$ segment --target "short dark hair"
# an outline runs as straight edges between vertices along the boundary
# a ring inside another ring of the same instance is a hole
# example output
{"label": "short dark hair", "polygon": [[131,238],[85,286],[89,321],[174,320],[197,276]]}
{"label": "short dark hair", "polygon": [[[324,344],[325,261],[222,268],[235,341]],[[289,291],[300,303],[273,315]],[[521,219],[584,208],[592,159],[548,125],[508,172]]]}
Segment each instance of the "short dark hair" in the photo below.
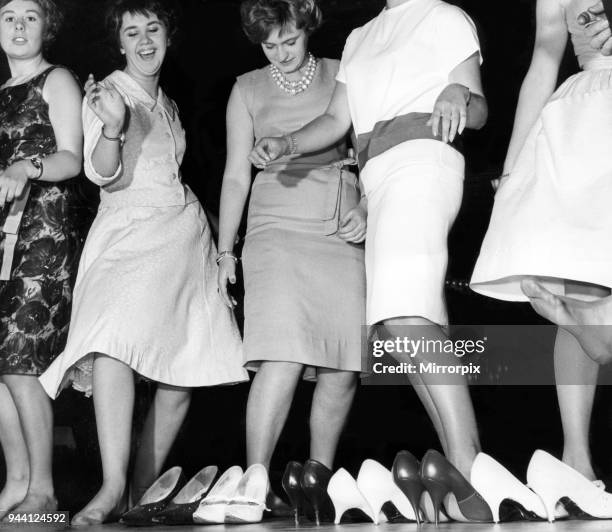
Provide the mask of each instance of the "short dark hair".
{"label": "short dark hair", "polygon": [[[58,33],[63,20],[63,16],[62,12],[54,1],[55,0],[33,0],[41,9],[43,13],[44,19],[43,44],[45,46],[49,45],[54,40]],[[13,0],[0,0],[0,9],[4,8],[4,7]]]}
{"label": "short dark hair", "polygon": [[120,41],[120,32],[123,20],[124,13],[147,15],[153,14],[156,15],[166,28],[167,34],[170,41],[172,41],[177,31],[177,13],[173,6],[168,1],[160,0],[112,0],[109,5],[106,15],[106,23],[113,40],[113,43],[116,47]]}
{"label": "short dark hair", "polygon": [[259,44],[266,40],[272,30],[277,27],[284,29],[294,23],[297,29],[303,29],[309,35],[319,28],[322,22],[322,14],[316,0],[244,0],[241,5],[241,16],[243,30],[251,42]]}

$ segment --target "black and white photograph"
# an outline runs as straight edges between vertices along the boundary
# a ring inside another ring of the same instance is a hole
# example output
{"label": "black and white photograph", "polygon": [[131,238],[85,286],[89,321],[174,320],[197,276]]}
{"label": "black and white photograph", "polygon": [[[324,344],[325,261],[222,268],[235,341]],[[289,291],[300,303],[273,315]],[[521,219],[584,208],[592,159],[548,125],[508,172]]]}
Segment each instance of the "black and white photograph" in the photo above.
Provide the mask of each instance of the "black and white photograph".
{"label": "black and white photograph", "polygon": [[606,531],[612,524],[612,0],[0,0],[0,530],[170,531],[320,532],[503,531]]}

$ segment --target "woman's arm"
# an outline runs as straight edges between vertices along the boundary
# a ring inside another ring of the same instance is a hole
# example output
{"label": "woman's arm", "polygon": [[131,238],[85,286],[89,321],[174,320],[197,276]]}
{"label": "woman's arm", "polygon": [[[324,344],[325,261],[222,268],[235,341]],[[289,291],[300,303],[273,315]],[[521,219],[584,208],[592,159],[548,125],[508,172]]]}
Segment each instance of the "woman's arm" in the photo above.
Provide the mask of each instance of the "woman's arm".
{"label": "woman's arm", "polygon": [[84,110],[83,117],[85,133],[85,170],[88,177],[101,186],[108,184],[117,178],[121,168],[121,162],[122,138],[126,113],[126,105],[121,95],[114,85],[108,81],[96,83],[91,74],[85,86],[86,93],[85,100],[88,108]]}
{"label": "woman's arm", "polygon": [[82,157],[81,95],[78,85],[70,73],[64,69],[56,69],[49,74],[43,89],[43,97],[49,106],[49,116],[56,140],[57,152],[46,156],[43,160],[42,172],[28,160],[17,161],[0,173],[0,207],[9,202],[21,196],[30,178],[50,182],[60,182],[76,176],[81,171]]}
{"label": "woman's arm", "polygon": [[232,284],[236,283],[235,270],[236,261],[233,257],[234,245],[251,185],[251,165],[248,158],[254,143],[254,130],[252,120],[248,110],[242,98],[238,84],[235,84],[229,99],[226,116],[227,136],[227,156],[222,185],[220,204],[218,249],[220,253],[227,252],[232,255],[227,255],[220,260],[219,265],[218,283],[220,292],[227,305],[231,308],[237,303],[228,293],[227,288],[228,281]]}
{"label": "woman's arm", "polygon": [[256,167],[260,168],[284,155],[295,153],[309,153],[321,150],[334,144],[346,136],[350,129],[352,123],[350,113],[346,85],[337,81],[332,98],[326,112],[299,130],[286,137],[278,138],[267,138],[260,140],[251,152],[249,159]]}
{"label": "woman's arm", "polygon": [[40,180],[54,182],[62,181],[74,177],[80,173],[82,166],[83,133],[81,119],[81,106],[82,98],[80,88],[72,75],[66,69],[55,69],[49,75],[43,90],[43,98],[49,103],[49,115],[57,143],[57,152],[44,158],[44,170]]}
{"label": "woman's arm", "polygon": [[480,129],[486,122],[488,114],[487,102],[483,94],[480,72],[480,53],[476,52],[454,68],[449,75],[450,84],[445,87],[438,97],[429,123],[435,136],[441,135],[443,142],[453,142],[457,134],[462,134],[465,128]]}
{"label": "woman's arm", "polygon": [[537,19],[536,41],[530,66],[521,88],[510,144],[504,165],[504,175],[511,172],[528,134],[548,100],[554,91],[556,86],[559,68],[567,42],[567,29],[563,12],[558,0],[538,0],[536,9]]}

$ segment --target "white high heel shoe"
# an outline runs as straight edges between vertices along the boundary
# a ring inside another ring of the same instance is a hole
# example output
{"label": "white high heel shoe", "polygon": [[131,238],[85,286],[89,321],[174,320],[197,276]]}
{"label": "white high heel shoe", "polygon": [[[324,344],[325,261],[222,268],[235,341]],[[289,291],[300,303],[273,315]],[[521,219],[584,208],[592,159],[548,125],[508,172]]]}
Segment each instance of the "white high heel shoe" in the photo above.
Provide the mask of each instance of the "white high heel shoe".
{"label": "white high heel shoe", "polygon": [[493,515],[493,521],[497,524],[500,520],[500,506],[503,501],[507,500],[515,505],[524,519],[535,518],[547,519],[546,509],[540,497],[521,482],[498,462],[486,454],[481,452],[477,456],[472,465],[470,478],[472,486],[480,493],[490,507]]}
{"label": "white high heel shoe", "polygon": [[378,515],[374,513],[368,502],[359,489],[355,480],[344,468],[340,468],[332,476],[327,487],[327,491],[332,501],[335,512],[335,524],[339,524],[342,516],[347,510],[355,508],[364,512],[375,524],[379,524]]}
{"label": "white high heel shoe", "polygon": [[413,521],[417,521],[417,517],[408,499],[395,483],[391,471],[375,460],[368,459],[363,462],[359,471],[356,483],[358,488],[368,503],[373,512],[373,515],[377,517],[379,522],[386,520],[386,516],[382,512],[382,508],[385,503],[390,502],[394,505],[404,518]]}
{"label": "white high heel shoe", "polygon": [[225,522],[226,509],[230,501],[236,492],[237,487],[243,476],[243,469],[239,466],[233,466],[226,470],[221,476],[204,499],[203,498],[193,515],[193,521],[197,524],[216,524]]}
{"label": "white high heel shoe", "polygon": [[592,518],[607,519],[612,519],[612,494],[608,493],[572,468],[546,452],[538,449],[532,457],[528,467],[527,476],[528,485],[540,496],[543,501],[549,522],[553,522],[555,518],[555,506],[560,499],[565,498],[570,500],[575,508],[567,508],[571,513],[582,512]]}
{"label": "white high heel shoe", "polygon": [[269,488],[269,482],[267,469],[261,464],[252,464],[245,472],[237,486],[234,494],[226,507],[225,518],[225,523],[256,523],[262,520],[263,512],[266,508],[266,498]]}

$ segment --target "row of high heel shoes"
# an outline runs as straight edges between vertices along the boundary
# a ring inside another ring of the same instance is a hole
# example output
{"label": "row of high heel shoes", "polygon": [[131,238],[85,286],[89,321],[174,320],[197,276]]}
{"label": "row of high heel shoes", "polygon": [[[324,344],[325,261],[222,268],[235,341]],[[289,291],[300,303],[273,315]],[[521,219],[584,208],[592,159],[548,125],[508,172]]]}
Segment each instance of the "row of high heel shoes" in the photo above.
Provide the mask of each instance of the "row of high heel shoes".
{"label": "row of high heel shoes", "polygon": [[283,478],[283,486],[291,502],[296,524],[302,514],[316,522],[331,521],[338,525],[346,514],[357,513],[377,524],[383,521],[409,520],[419,522],[428,521],[437,524],[441,521],[492,522],[519,520],[553,520],[567,517],[612,519],[612,494],[606,492],[602,483],[590,481],[573,469],[544,451],[536,451],[530,461],[527,473],[528,488],[493,458],[480,452],[471,467],[470,482],[437,451],[429,450],[420,463],[410,452],[402,451],[396,455],[391,471],[370,458],[364,461],[355,480],[343,467],[334,473],[322,465],[310,459],[303,467],[297,462],[289,462]]}
{"label": "row of high heel shoes", "polygon": [[[440,453],[430,449],[420,462],[407,450],[398,453],[390,470],[374,460],[364,460],[356,480],[343,467],[334,472],[315,460],[309,460],[303,465],[295,461],[288,464],[282,479],[282,485],[289,498],[296,524],[304,516],[318,524],[325,522],[340,523],[342,519],[368,519],[375,523],[399,520],[439,522],[453,520],[468,522],[496,522],[520,519],[553,521],[570,515],[583,518],[612,519],[612,494],[606,492],[602,484],[590,481],[573,469],[544,451],[536,451],[530,461],[527,472],[528,488],[494,459],[483,453],[478,454],[471,469],[470,482]],[[268,473],[263,465],[255,464],[243,472],[240,466],[229,467],[215,483],[218,471],[216,466],[205,467],[184,485],[181,467],[174,467],[163,474],[145,493],[137,505],[121,516],[121,522],[128,525],[148,525],[157,523],[167,525],[235,523],[255,523],[262,519],[269,490]]]}

